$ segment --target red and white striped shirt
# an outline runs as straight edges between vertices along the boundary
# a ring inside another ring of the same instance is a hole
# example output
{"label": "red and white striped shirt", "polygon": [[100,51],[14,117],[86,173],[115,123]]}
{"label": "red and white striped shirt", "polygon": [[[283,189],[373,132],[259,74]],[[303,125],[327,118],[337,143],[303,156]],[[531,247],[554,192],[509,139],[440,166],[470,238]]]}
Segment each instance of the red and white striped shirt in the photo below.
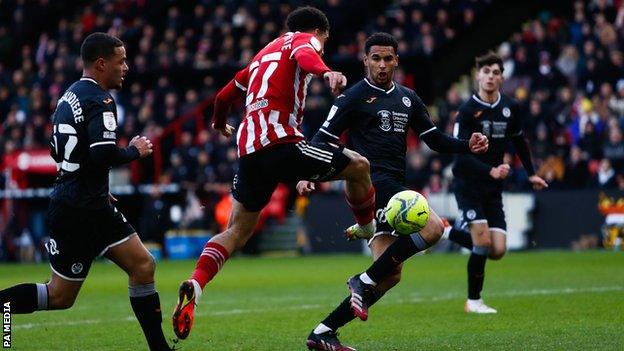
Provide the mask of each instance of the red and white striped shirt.
{"label": "red and white striped shirt", "polygon": [[[289,32],[271,42],[258,53],[247,67],[237,73],[233,81],[237,88],[246,92],[246,115],[239,127],[237,134],[237,140],[239,156],[247,155],[264,148],[278,143],[297,142],[305,138],[300,130],[305,102],[307,86],[313,75],[321,75],[329,70],[320,57],[323,49],[321,42],[310,33]],[[222,123],[223,116],[218,116],[215,110],[215,125]]]}

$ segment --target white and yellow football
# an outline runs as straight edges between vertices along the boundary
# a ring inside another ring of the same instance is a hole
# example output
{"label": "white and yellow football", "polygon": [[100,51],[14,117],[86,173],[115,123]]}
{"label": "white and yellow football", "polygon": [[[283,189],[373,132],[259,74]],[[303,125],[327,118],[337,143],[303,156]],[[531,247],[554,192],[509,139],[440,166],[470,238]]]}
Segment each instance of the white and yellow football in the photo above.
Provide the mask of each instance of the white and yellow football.
{"label": "white and yellow football", "polygon": [[429,218],[429,206],[425,197],[421,194],[415,191],[409,190],[404,190],[394,195],[389,201],[384,210],[385,216],[389,224],[395,230],[397,234],[408,235],[418,231],[425,227]]}

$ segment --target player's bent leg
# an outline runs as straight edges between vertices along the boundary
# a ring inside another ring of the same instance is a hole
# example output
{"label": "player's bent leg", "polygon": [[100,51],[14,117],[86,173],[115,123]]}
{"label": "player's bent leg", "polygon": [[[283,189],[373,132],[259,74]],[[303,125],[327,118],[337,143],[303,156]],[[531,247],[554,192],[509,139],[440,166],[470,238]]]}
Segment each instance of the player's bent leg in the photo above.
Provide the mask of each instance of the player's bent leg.
{"label": "player's bent leg", "polygon": [[346,229],[345,234],[348,240],[363,239],[370,239],[375,232],[374,210],[375,212],[375,191],[370,178],[370,164],[368,160],[354,151],[345,148],[341,152],[349,158],[349,164],[337,175],[329,180],[337,180],[341,179],[345,180],[345,191],[347,202],[352,210],[356,219],[356,224]]}
{"label": "player's bent leg", "polygon": [[130,302],[135,315],[141,326],[149,346],[150,350],[171,350],[162,331],[162,317],[159,296],[155,288],[154,276],[155,270],[155,263],[153,257],[145,247],[136,233],[133,233],[123,242],[108,249],[105,256],[115,263],[128,274],[129,285],[128,289]]}
{"label": "player's bent leg", "polygon": [[64,278],[53,272],[50,282],[47,283],[48,301],[48,310],[60,310],[72,307],[84,281],[71,281]]}
{"label": "player's bent leg", "polygon": [[[372,253],[373,261],[376,261],[386,250],[390,245],[396,241],[396,237],[388,233],[377,233],[371,240],[369,244]],[[377,290],[383,294],[392,288],[400,282],[401,278],[402,268],[402,264],[399,264],[392,273],[386,277],[380,282],[376,285]]]}
{"label": "player's bent leg", "polygon": [[491,244],[490,248],[489,259],[495,260],[499,260],[503,258],[506,253],[507,249],[506,242],[506,232],[504,229],[491,227],[490,229],[491,239]]}

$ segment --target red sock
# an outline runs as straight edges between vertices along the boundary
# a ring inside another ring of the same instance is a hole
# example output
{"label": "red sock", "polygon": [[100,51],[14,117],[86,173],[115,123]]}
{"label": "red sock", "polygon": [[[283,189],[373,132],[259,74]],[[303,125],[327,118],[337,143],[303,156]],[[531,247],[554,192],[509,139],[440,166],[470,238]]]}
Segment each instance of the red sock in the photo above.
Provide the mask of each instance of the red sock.
{"label": "red sock", "polygon": [[203,251],[198,260],[194,271],[191,278],[194,279],[198,282],[202,289],[218,272],[229,257],[228,251],[221,245],[209,241],[204,247]]}
{"label": "red sock", "polygon": [[371,222],[374,217],[375,205],[375,189],[371,186],[367,194],[362,200],[356,201],[346,197],[347,202],[351,208],[354,214],[356,221],[359,225],[365,225]]}

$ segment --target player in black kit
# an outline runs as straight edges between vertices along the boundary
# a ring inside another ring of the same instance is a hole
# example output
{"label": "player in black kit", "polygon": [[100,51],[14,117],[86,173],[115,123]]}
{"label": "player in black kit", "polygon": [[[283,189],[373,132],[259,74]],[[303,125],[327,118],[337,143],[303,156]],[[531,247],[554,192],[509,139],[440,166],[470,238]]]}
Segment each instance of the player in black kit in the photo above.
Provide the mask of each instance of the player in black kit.
{"label": "player in black kit", "polygon": [[51,154],[58,165],[58,174],[54,184],[47,216],[47,223],[51,238],[46,245],[49,253],[52,276],[47,284],[22,284],[0,291],[0,302],[11,302],[12,313],[31,313],[35,311],[66,309],[72,306],[95,258],[104,255],[125,271],[129,278],[129,294],[131,305],[147,339],[150,350],[170,350],[161,328],[162,321],[159,298],[154,285],[155,263],[133,228],[111,202],[112,197],[109,193],[109,169],[152,154],[152,144],[147,138],[136,136],[127,148],[119,148],[116,141],[117,117],[116,105],[108,90],[121,88],[124,77],[128,70],[123,42],[117,38],[104,33],[93,33],[86,38],[80,48],[84,67],[82,78],[70,86],[59,101],[53,116],[53,136],[51,142]]}
{"label": "player in black kit", "polygon": [[[376,207],[377,231],[372,237],[368,237],[374,261],[384,260],[385,250],[392,252],[398,248],[414,248],[414,253],[425,249],[436,242],[442,234],[444,228],[442,220],[432,211],[427,225],[421,232],[406,236],[395,237],[383,214],[383,209],[393,195],[405,189],[405,160],[407,132],[410,128],[433,149],[440,152],[455,153],[484,152],[487,148],[487,139],[479,133],[469,134],[465,140],[459,140],[442,133],[433,124],[423,103],[413,91],[393,82],[394,71],[398,64],[397,41],[388,33],[376,33],[367,39],[365,46],[366,55],[364,62],[367,74],[365,79],[357,83],[338,97],[325,122],[314,137],[313,141],[337,144],[343,131],[348,130],[350,148],[368,159],[370,163],[372,181],[376,191]],[[354,319],[354,313],[361,318],[366,318],[358,302],[349,296],[311,332],[306,343],[310,349],[323,350],[354,350],[341,344],[336,335],[336,330]],[[366,301],[370,306],[384,293],[399,282],[402,264],[392,264],[392,273],[377,281],[376,287],[370,289],[371,300]],[[301,194],[306,194],[314,190],[314,183],[303,181],[296,186]],[[345,233],[351,239],[364,238],[361,232],[351,227]]]}
{"label": "player in black kit", "polygon": [[468,224],[470,232],[452,229],[449,234],[449,239],[471,250],[471,255],[468,261],[468,298],[463,309],[470,313],[496,313],[497,311],[484,303],[480,295],[483,285],[486,259],[500,260],[506,252],[506,224],[502,201],[503,181],[509,173],[510,167],[502,161],[510,140],[511,140],[535,190],[539,190],[548,186],[544,180],[535,174],[528,146],[522,132],[522,121],[517,102],[499,92],[503,79],[503,63],[500,57],[493,53],[489,53],[476,59],[476,78],[479,88],[478,93],[460,107],[457,119],[456,136],[460,138],[468,136],[475,132],[481,132],[489,138],[490,144],[488,152],[480,155],[458,155],[453,170],[455,177],[455,194],[463,222]]}

